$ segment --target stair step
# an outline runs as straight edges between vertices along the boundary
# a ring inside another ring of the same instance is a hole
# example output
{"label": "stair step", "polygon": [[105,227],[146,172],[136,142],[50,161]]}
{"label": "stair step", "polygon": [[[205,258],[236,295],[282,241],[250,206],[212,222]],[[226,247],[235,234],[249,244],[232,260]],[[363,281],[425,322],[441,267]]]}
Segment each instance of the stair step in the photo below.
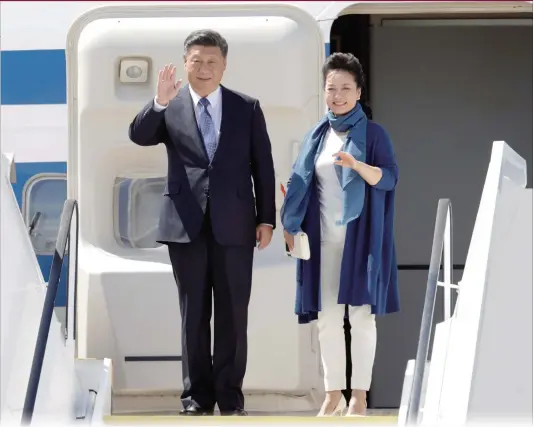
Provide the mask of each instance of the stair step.
{"label": "stair step", "polygon": [[273,424],[294,425],[325,424],[358,424],[363,425],[367,424],[392,425],[397,425],[397,417],[393,415],[372,415],[364,417],[322,417],[290,415],[271,415],[267,416],[251,415],[244,417],[228,417],[214,416],[186,417],[175,415],[113,415],[104,418],[104,424],[109,425],[172,425],[191,426],[200,425],[205,426],[242,425],[269,425]]}

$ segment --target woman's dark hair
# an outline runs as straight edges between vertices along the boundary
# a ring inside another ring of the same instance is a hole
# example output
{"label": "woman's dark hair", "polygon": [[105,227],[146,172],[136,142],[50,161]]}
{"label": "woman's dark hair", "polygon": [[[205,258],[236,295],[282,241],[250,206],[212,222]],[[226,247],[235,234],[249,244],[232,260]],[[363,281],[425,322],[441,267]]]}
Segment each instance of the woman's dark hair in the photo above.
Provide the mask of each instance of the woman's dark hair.
{"label": "woman's dark hair", "polygon": [[365,77],[361,63],[353,54],[337,52],[330,55],[326,60],[322,68],[323,82],[323,87],[326,83],[327,75],[332,71],[336,70],[348,72],[353,76],[356,84],[362,91],[362,98],[359,102],[369,119],[372,119],[372,109],[366,104],[365,99],[366,92]]}

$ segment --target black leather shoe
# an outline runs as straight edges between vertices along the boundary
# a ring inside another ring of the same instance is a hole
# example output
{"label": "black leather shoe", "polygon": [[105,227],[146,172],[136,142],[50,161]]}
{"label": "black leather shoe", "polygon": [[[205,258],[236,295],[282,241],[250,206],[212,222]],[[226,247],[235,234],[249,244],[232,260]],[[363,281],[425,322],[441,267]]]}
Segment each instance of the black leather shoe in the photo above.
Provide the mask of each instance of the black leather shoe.
{"label": "black leather shoe", "polygon": [[221,415],[224,416],[248,416],[248,412],[243,409],[235,409],[237,410],[229,411],[221,411]]}
{"label": "black leather shoe", "polygon": [[181,411],[179,415],[186,416],[211,416],[215,415],[213,410],[208,410],[196,407],[197,406],[191,405]]}

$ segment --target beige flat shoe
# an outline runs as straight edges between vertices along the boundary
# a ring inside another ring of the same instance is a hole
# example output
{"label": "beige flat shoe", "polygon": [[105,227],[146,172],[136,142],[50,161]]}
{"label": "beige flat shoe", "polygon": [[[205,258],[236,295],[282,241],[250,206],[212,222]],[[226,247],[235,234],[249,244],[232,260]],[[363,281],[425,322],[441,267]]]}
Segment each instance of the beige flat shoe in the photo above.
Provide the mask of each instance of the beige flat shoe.
{"label": "beige flat shoe", "polygon": [[[351,413],[350,410],[350,405],[349,408],[347,411],[346,416],[349,417],[365,417],[368,416],[364,413],[365,414],[357,413]],[[355,404],[354,406],[356,406]]]}

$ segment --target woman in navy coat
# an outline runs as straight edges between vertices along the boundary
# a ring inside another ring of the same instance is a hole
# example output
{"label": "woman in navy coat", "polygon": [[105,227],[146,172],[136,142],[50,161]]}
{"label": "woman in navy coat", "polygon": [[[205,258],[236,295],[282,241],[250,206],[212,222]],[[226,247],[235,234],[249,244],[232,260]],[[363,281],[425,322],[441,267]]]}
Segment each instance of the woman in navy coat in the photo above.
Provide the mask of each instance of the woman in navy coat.
{"label": "woman in navy coat", "polygon": [[393,148],[387,132],[378,124],[368,119],[359,102],[364,84],[364,75],[360,62],[352,54],[334,53],[326,61],[323,67],[324,89],[328,112],[306,135],[293,169],[281,213],[281,220],[287,245],[293,250],[295,233],[304,232],[308,235],[311,256],[309,260],[297,259],[297,286],[295,311],[301,324],[317,320],[325,387],[327,394],[318,416],[343,415],[347,405],[342,393],[346,386],[346,359],[343,320],[347,305],[351,327],[352,393],[347,412],[348,416],[366,415],[366,393],[370,388],[377,340],[375,316],[400,310],[393,229],[395,189],[399,174]]}

